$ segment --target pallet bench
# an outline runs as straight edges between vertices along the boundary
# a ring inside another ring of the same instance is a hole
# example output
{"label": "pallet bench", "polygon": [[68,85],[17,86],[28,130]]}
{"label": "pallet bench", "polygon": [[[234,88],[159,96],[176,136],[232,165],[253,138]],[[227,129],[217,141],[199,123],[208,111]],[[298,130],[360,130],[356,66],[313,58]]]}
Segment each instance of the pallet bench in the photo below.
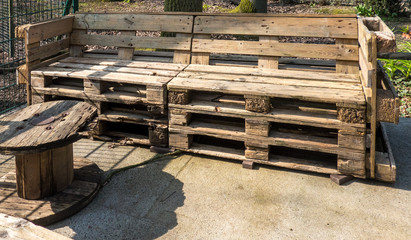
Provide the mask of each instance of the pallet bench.
{"label": "pallet bench", "polygon": [[[104,14],[84,13],[41,24],[21,26],[17,31],[17,36],[24,37],[26,42],[27,64],[19,68],[19,80],[28,84],[30,101],[38,102],[62,99],[82,99],[98,107],[98,124],[93,134],[125,137],[134,143],[164,147],[168,146],[190,152],[244,161],[330,174],[346,174],[361,178],[376,178],[376,172],[387,162],[386,147],[378,147],[377,140],[379,122],[398,122],[399,99],[376,57],[377,51],[376,20],[359,18],[353,15],[240,15],[188,13],[166,14]],[[137,31],[159,31],[176,33],[176,37],[161,37],[157,34],[142,38]],[[110,46],[118,49],[83,51],[86,45]],[[60,35],[55,42],[41,45],[40,42]],[[378,18],[379,30],[387,31],[385,24]],[[158,49],[153,52],[144,49]]]}

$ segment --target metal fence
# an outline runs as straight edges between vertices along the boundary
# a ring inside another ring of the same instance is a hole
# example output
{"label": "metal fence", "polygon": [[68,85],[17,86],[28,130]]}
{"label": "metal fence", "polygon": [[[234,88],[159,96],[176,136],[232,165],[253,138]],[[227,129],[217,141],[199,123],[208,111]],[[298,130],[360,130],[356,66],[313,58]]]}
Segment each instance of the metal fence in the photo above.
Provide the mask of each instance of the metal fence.
{"label": "metal fence", "polygon": [[25,87],[16,83],[16,67],[25,63],[24,45],[22,40],[14,38],[14,28],[19,25],[42,21],[62,16],[65,6],[66,0],[0,0],[0,114],[22,105],[26,102],[25,91]]}

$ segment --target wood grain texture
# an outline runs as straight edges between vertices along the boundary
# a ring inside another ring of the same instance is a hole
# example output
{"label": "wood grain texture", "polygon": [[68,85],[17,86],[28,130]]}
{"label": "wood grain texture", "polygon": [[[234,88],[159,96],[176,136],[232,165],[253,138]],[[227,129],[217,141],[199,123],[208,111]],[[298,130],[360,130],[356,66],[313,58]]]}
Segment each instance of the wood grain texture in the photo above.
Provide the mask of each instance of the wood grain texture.
{"label": "wood grain texture", "polygon": [[[0,130],[1,134],[0,143],[0,151],[8,154],[16,152],[20,154],[24,152],[37,152],[48,149],[66,145],[74,141],[78,138],[77,131],[81,127],[94,116],[97,110],[87,103],[74,101],[54,101],[30,106],[6,117],[1,119]],[[30,123],[38,116],[36,115],[47,117],[54,117],[59,119],[47,125],[39,126],[35,126]],[[47,126],[52,127],[50,130],[45,129]],[[62,113],[68,113],[68,116],[63,116]]]}
{"label": "wood grain texture", "polygon": [[295,36],[318,37],[346,38],[357,39],[357,22],[356,18],[334,18],[322,17],[320,16],[316,18],[286,17],[251,17],[221,16],[200,16],[195,18],[194,29],[194,34],[236,34],[270,36]]}
{"label": "wood grain texture", "polygon": [[193,16],[167,14],[161,15],[151,14],[117,14],[113,13],[103,14],[83,13],[75,14],[75,19],[73,25],[73,29],[81,29],[120,30],[158,31],[182,33],[192,33]]}

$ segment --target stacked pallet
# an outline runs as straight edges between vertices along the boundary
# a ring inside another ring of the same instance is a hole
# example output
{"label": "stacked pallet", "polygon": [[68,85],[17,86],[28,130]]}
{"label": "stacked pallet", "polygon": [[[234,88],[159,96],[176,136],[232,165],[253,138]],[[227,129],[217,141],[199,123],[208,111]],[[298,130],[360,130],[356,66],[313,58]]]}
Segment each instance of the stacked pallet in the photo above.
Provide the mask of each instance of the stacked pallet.
{"label": "stacked pallet", "polygon": [[[333,174],[343,173],[362,178],[366,178],[366,166],[365,162],[366,150],[366,104],[358,72],[357,19],[350,17],[259,17],[237,16],[197,16],[194,21],[192,52],[192,63],[181,73],[168,84],[170,146],[190,152],[198,153],[301,170]],[[258,60],[258,68],[247,66],[210,66],[210,53],[223,54],[239,54],[256,55]],[[311,64],[300,66],[299,71],[279,69],[279,57],[313,58],[330,59],[335,67],[326,69]],[[335,44],[284,43],[279,41],[282,36],[301,37],[335,37]],[[209,39],[218,34],[258,35],[260,40],[220,40],[219,38]]]}
{"label": "stacked pallet", "polygon": [[[166,84],[187,66],[189,62],[193,17],[184,15],[148,14],[76,14],[72,20],[69,49],[70,57],[60,59],[56,62],[31,72],[32,99],[34,103],[59,99],[80,99],[91,103],[98,108],[98,123],[93,132],[94,136],[103,135],[125,139],[127,143],[132,143],[164,147],[168,147],[168,124]],[[166,61],[161,57],[140,57],[135,53],[135,48],[142,49],[157,49],[169,51],[171,55]],[[164,32],[175,32],[178,37],[162,37],[157,33],[139,37],[136,31]],[[109,47],[118,49],[101,52],[84,52],[84,45]]]}
{"label": "stacked pallet", "polygon": [[[169,96],[170,146],[191,152],[265,164],[302,170],[332,174],[343,173],[365,178],[365,103],[359,80],[354,75],[322,73],[310,74],[306,72],[233,67],[190,65],[168,84]],[[280,76],[286,73],[291,75],[285,79]]]}

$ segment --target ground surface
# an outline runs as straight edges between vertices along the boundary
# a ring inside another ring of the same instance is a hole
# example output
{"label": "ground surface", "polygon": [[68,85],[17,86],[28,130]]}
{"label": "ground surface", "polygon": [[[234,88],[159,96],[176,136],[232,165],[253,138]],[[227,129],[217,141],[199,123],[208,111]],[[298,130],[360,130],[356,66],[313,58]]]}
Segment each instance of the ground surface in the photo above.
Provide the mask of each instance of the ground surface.
{"label": "ground surface", "polygon": [[[260,166],[255,170],[247,170],[242,168],[240,163],[192,155],[183,155],[176,158],[169,157],[160,161],[123,172],[115,176],[100,192],[91,204],[75,215],[48,228],[64,235],[79,239],[275,239],[411,239],[411,119],[401,118],[399,126],[389,124],[387,128],[397,164],[398,176],[396,184],[389,184],[368,180],[355,180],[342,186],[332,183],[326,175],[314,174]],[[115,169],[144,161],[155,155],[146,148],[126,146],[111,148],[113,144],[83,139],[75,144],[75,155],[87,158],[95,162],[107,173]],[[1,174],[14,168],[14,157],[0,156],[0,164]]]}

